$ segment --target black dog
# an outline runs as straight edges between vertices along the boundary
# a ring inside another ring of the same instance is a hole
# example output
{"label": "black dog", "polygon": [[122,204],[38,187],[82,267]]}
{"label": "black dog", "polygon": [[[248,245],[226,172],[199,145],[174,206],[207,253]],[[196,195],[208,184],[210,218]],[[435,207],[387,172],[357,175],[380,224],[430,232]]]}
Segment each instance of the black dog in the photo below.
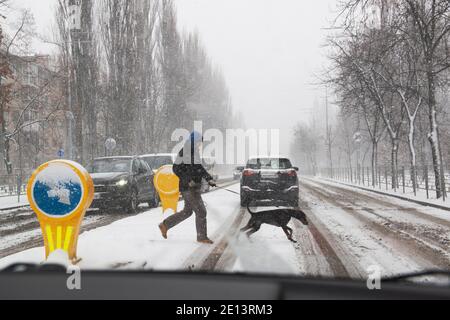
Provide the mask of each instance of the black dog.
{"label": "black dog", "polygon": [[295,243],[297,242],[292,238],[293,230],[287,226],[291,218],[295,218],[301,221],[304,225],[308,225],[308,221],[304,212],[298,209],[277,209],[259,212],[252,212],[247,204],[247,209],[251,215],[250,219],[246,226],[241,229],[242,233],[246,231],[246,235],[249,236],[259,230],[262,224],[266,223],[274,226],[281,227],[289,240]]}

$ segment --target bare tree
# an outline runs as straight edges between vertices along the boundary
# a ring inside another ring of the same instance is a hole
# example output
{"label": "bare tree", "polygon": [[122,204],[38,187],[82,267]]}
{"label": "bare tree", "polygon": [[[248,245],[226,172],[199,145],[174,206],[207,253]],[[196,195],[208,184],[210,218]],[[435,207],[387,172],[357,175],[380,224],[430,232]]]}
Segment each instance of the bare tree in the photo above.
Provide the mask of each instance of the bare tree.
{"label": "bare tree", "polygon": [[291,146],[291,151],[294,156],[295,160],[300,163],[304,163],[303,169],[305,174],[309,174],[316,175],[318,172],[318,160],[317,160],[319,148],[320,141],[319,136],[314,128],[314,124],[308,124],[310,125],[299,123],[294,129],[294,138],[293,142]]}
{"label": "bare tree", "polygon": [[393,188],[397,187],[396,182],[399,143],[403,136],[402,124],[406,118],[408,125],[406,137],[409,151],[412,181],[415,188],[416,164],[416,153],[415,146],[417,118],[422,114],[421,109],[427,106],[429,129],[428,139],[430,143],[435,179],[437,197],[441,197],[445,187],[437,114],[441,111],[436,101],[436,93],[440,75],[449,68],[448,46],[449,22],[449,2],[437,0],[430,1],[414,0],[401,1],[371,0],[349,0],[341,2],[342,35],[344,40],[331,39],[332,45],[338,52],[333,59],[345,76],[355,75],[342,82],[359,82],[363,92],[367,92],[368,96],[379,111],[391,140],[391,159]]}
{"label": "bare tree", "polygon": [[[27,75],[23,74],[28,71],[29,66],[36,65],[35,61],[37,58],[28,56],[31,42],[34,35],[34,17],[25,9],[18,20],[12,23],[15,27],[14,31],[8,35],[1,33],[1,41],[0,52],[1,60],[0,105],[0,146],[7,172],[12,173],[13,168],[11,158],[11,143],[15,144],[20,151],[25,144],[19,139],[25,130],[35,129],[39,126],[44,126],[60,109],[60,103],[56,101],[54,105],[50,105],[49,97],[53,96],[57,99],[61,98],[55,90],[61,75],[58,71],[45,70],[46,74],[43,79],[37,78],[36,72]],[[28,145],[35,150],[30,155],[37,160],[40,149],[39,143],[32,143]],[[28,81],[25,77],[33,77],[34,81]],[[3,2],[0,6],[7,3]]]}
{"label": "bare tree", "polygon": [[431,146],[436,192],[438,198],[445,194],[445,184],[443,168],[442,150],[440,145],[438,121],[437,119],[438,109],[436,101],[436,88],[439,75],[450,67],[448,44],[448,36],[450,33],[450,23],[449,19],[450,5],[449,1],[445,0],[433,0],[429,1],[413,0],[405,0],[404,15],[413,22],[404,31],[411,42],[416,42],[422,53],[426,84],[426,96],[428,108],[429,126],[429,131],[428,138]]}

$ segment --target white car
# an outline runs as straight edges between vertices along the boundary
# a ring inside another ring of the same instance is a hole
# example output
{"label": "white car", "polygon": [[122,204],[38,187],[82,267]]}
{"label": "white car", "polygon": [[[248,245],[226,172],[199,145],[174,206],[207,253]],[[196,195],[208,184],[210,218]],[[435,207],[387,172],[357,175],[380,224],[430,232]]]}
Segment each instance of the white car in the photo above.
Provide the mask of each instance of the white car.
{"label": "white car", "polygon": [[[160,168],[165,165],[173,165],[178,155],[174,153],[158,153],[156,154],[150,154],[142,155],[139,157],[147,163],[152,169],[154,173]],[[202,162],[206,170],[212,175],[215,180],[219,177],[213,172],[215,163],[213,159],[204,158]],[[210,188],[209,184],[204,180],[202,181],[201,192],[209,192]]]}
{"label": "white car", "polygon": [[159,153],[155,154],[151,154],[141,155],[140,158],[146,162],[152,169],[154,173],[160,168],[165,165],[171,165],[175,162],[177,155],[178,154],[172,153]]}

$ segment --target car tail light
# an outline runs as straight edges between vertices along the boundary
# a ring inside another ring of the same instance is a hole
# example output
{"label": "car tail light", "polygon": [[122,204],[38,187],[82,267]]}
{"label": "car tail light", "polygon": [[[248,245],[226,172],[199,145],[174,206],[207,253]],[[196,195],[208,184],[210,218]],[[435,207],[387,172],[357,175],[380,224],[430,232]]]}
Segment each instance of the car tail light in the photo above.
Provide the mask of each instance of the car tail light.
{"label": "car tail light", "polygon": [[243,176],[252,176],[256,174],[255,171],[254,171],[250,169],[246,169],[242,172]]}
{"label": "car tail light", "polygon": [[296,171],[294,170],[288,170],[287,173],[288,176],[292,177],[296,177],[297,175]]}

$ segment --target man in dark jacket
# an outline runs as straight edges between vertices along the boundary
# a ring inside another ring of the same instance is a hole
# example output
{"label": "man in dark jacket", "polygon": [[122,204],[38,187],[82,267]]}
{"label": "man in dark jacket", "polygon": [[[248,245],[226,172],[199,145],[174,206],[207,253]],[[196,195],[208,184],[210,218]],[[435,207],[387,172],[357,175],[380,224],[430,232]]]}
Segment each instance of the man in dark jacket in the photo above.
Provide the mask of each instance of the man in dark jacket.
{"label": "man in dark jacket", "polygon": [[209,244],[213,243],[207,236],[207,222],[206,218],[207,212],[201,196],[201,187],[202,179],[205,179],[211,186],[215,187],[216,185],[213,179],[203,166],[199,152],[199,148],[204,138],[197,132],[192,132],[189,138],[186,142],[183,148],[179,153],[172,169],[179,179],[179,189],[183,197],[185,204],[183,210],[176,213],[164,220],[159,226],[163,237],[167,239],[167,231],[188,218],[195,212],[196,216],[197,242]]}

